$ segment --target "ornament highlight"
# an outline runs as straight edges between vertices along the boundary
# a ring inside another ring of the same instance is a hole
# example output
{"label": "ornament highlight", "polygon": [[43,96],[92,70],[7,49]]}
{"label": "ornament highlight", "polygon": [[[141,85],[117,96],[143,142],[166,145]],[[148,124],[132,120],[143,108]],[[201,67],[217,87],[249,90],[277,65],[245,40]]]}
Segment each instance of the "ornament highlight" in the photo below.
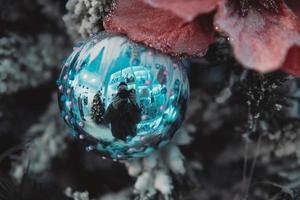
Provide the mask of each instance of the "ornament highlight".
{"label": "ornament highlight", "polygon": [[147,156],[155,150],[168,143],[183,121],[189,97],[189,86],[186,71],[188,63],[185,59],[171,57],[131,41],[124,36],[101,33],[92,37],[76,47],[65,63],[57,83],[58,87],[58,99],[62,117],[73,130],[73,135],[86,143],[86,151],[94,151],[100,153],[103,158],[109,157],[118,160],[142,157]]}

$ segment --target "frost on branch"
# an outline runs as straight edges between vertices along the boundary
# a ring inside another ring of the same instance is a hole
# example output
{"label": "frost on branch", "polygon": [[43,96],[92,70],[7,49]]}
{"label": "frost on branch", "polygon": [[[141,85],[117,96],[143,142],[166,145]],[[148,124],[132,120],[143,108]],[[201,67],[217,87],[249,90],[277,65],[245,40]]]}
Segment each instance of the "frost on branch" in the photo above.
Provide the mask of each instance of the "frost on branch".
{"label": "frost on branch", "polygon": [[52,78],[53,72],[59,65],[58,64],[62,59],[63,54],[57,54],[57,48],[63,49],[64,41],[62,37],[55,37],[47,33],[38,34],[37,37],[26,37],[12,33],[11,33],[6,36],[0,38],[0,60],[1,58],[0,67],[0,94],[9,94],[25,88],[36,87],[47,82]]}
{"label": "frost on branch", "polygon": [[[30,22],[37,20],[46,19],[48,23],[49,21],[54,20],[61,29],[63,24],[62,21],[63,9],[60,8],[64,2],[60,0],[20,0],[13,2],[9,0],[1,0],[1,10],[0,21],[13,24],[14,23],[20,23],[23,19],[25,24],[27,21],[34,20]],[[35,25],[36,26],[43,26],[42,24],[38,24],[32,23],[34,24],[27,24],[27,26]],[[21,27],[15,26],[10,26],[11,29],[13,27],[17,29]],[[35,15],[30,15],[31,12],[35,12]],[[3,31],[7,28],[5,26],[1,31]],[[30,29],[25,31],[31,31]]]}
{"label": "frost on branch", "polygon": [[126,189],[119,191],[121,192],[114,193],[110,193],[105,195],[101,197],[96,199],[97,200],[131,200],[131,190],[128,188],[124,188]]}
{"label": "frost on branch", "polygon": [[89,193],[87,191],[81,192],[77,191],[73,191],[72,188],[68,187],[67,189],[66,187],[65,194],[66,196],[72,198],[74,200],[89,200]]}
{"label": "frost on branch", "polygon": [[64,15],[63,19],[67,27],[68,32],[74,39],[78,39],[82,37],[84,38],[89,36],[90,34],[98,32],[103,30],[102,21],[104,17],[109,11],[112,0],[68,0],[66,7],[68,14]]}
{"label": "frost on branch", "polygon": [[69,188],[66,188],[65,193],[66,196],[71,198],[74,200],[131,200],[131,189],[127,188],[124,189],[116,193],[109,193],[104,195],[97,198],[90,198],[89,196],[89,192],[85,191],[83,192],[77,191],[73,191],[71,187],[67,187]]}
{"label": "frost on branch", "polygon": [[[129,176],[137,177],[134,187],[134,191],[133,192],[136,197],[141,200],[154,198],[155,196],[160,195],[165,199],[171,199],[174,188],[171,173],[179,176],[185,174],[186,170],[184,166],[184,157],[181,152],[175,141],[158,151],[148,157],[138,160],[130,161],[126,161],[125,164],[128,169]],[[184,137],[189,137],[188,135]]]}
{"label": "frost on branch", "polygon": [[12,176],[18,181],[21,180],[28,166],[31,174],[38,174],[43,172],[50,168],[51,160],[66,149],[66,145],[65,141],[67,129],[65,124],[59,118],[57,105],[54,100],[49,106],[45,114],[41,116],[40,121],[37,123],[31,126],[25,136],[29,142],[28,141],[27,147],[18,158],[14,161],[12,170],[11,171]]}

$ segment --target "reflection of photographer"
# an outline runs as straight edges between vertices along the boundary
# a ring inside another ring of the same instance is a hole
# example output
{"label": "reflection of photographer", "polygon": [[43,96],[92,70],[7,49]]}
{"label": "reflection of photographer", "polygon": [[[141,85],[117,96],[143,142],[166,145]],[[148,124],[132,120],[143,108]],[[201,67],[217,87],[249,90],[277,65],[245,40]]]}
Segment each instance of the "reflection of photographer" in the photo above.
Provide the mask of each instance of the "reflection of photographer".
{"label": "reflection of photographer", "polygon": [[118,93],[114,96],[111,104],[109,105],[107,110],[104,115],[104,119],[106,123],[111,123],[111,130],[114,137],[119,139],[126,140],[126,136],[135,136],[136,132],[136,124],[140,122],[141,118],[141,112],[139,107],[136,101],[136,93],[134,89],[128,90],[126,82],[121,82],[118,87]]}

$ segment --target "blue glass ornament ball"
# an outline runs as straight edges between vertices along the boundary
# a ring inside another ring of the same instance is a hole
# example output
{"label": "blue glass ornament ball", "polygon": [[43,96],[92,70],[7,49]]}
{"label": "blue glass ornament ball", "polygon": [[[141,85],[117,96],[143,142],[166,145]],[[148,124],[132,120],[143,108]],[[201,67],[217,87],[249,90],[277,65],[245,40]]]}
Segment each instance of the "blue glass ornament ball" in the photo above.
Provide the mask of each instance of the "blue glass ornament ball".
{"label": "blue glass ornament ball", "polygon": [[123,36],[101,33],[90,38],[77,46],[65,62],[57,83],[58,87],[58,98],[61,115],[65,121],[73,130],[73,135],[84,142],[87,150],[100,153],[104,158],[108,157],[118,160],[142,157],[146,156],[155,150],[168,143],[183,121],[189,97],[189,86],[186,71],[188,63],[185,59],[170,57],[155,50],[133,42]]}

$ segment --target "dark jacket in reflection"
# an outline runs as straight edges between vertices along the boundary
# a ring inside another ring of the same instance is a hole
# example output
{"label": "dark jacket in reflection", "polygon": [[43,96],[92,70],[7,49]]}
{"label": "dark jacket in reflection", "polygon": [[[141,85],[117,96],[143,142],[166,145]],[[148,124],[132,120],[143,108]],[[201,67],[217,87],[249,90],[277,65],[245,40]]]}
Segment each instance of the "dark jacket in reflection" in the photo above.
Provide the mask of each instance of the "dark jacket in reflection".
{"label": "dark jacket in reflection", "polygon": [[111,123],[111,127],[112,135],[116,138],[123,140],[126,140],[127,135],[128,136],[135,136],[137,130],[136,126],[141,120],[141,112],[139,106],[135,104],[125,101],[120,104],[117,109],[112,106],[114,105],[110,104],[106,111],[104,115],[104,120],[107,124]]}

